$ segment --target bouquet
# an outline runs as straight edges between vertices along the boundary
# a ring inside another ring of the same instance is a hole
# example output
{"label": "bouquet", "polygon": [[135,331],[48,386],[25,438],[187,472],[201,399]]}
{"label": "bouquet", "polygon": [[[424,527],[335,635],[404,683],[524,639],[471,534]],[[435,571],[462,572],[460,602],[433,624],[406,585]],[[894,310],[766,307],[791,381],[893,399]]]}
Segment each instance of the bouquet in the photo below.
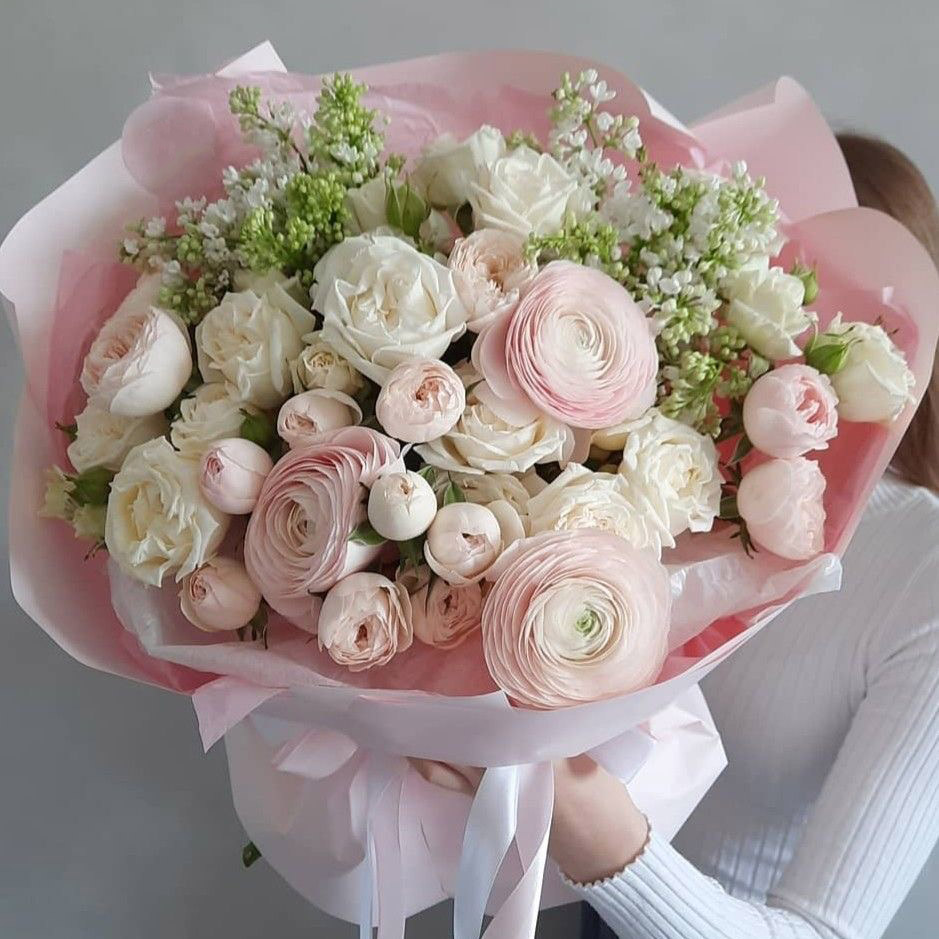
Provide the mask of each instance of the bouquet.
{"label": "bouquet", "polygon": [[[319,78],[286,73],[267,45],[208,78],[155,80],[155,96],[129,117],[121,140],[22,221],[0,254],[0,284],[13,310],[29,378],[16,443],[11,567],[17,600],[75,656],[92,665],[192,694],[206,745],[226,735],[236,807],[258,852],[325,910],[396,936],[409,912],[455,894],[455,936],[477,936],[488,901],[495,935],[531,935],[539,904],[564,898],[556,871],[541,897],[551,799],[550,759],[587,751],[633,784],[658,827],[674,832],[723,765],[721,749],[694,683],[791,600],[837,584],[838,558],[923,389],[935,339],[936,273],[911,236],[884,216],[858,209],[834,139],[802,90],[788,79],[688,130],[624,77],[576,59],[538,54],[455,55]],[[490,766],[475,802],[431,789],[408,770],[407,755]]]}

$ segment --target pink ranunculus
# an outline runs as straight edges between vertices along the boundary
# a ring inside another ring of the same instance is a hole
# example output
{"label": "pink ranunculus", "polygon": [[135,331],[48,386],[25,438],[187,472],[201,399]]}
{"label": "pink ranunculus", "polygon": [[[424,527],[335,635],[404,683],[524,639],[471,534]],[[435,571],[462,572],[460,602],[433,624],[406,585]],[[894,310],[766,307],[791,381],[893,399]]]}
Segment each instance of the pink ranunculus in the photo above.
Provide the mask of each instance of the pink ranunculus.
{"label": "pink ranunculus", "polygon": [[365,491],[382,472],[403,469],[398,443],[369,428],[355,426],[324,433],[312,445],[288,452],[267,477],[246,531],[245,562],[249,573],[272,607],[299,627],[315,633],[319,602],[313,595],[325,592],[346,575],[368,566],[382,549],[349,540],[353,530],[366,519]]}
{"label": "pink ranunculus", "polygon": [[261,601],[261,592],[249,577],[243,564],[235,559],[218,556],[207,561],[184,580],[180,594],[181,611],[194,626],[205,631],[225,631],[239,629],[247,625],[258,612]]}
{"label": "pink ranunculus", "polygon": [[523,290],[537,273],[537,264],[524,258],[525,241],[518,234],[484,227],[455,242],[447,264],[453,272],[458,293],[469,314],[467,329],[478,333],[515,308]]}
{"label": "pink ranunculus", "polygon": [[837,398],[830,380],[811,366],[800,364],[788,364],[770,371],[756,381],[744,401],[743,410],[744,428],[749,439],[757,449],[772,457],[790,459],[814,450],[827,449],[827,442],[838,434]]}
{"label": "pink ranunculus", "polygon": [[501,557],[488,576],[494,582],[482,611],[482,633],[486,662],[494,680],[518,705],[546,709],[582,703],[633,692],[654,682],[666,657],[671,598],[668,574],[652,553],[636,549],[619,537],[594,530],[580,529],[536,535],[512,546]]}
{"label": "pink ranunculus", "polygon": [[820,553],[824,547],[824,529],[826,514],[823,502],[826,480],[817,463],[802,457],[791,459],[772,459],[753,468],[743,477],[738,489],[737,504],[739,513],[746,523],[749,535],[757,546],[789,560],[806,560]]}
{"label": "pink ranunculus", "polygon": [[515,310],[483,332],[473,349],[473,364],[499,397],[553,417],[575,428],[607,427],[639,416],[654,403],[658,358],[648,320],[623,287],[605,273],[567,260],[548,263],[531,283]]}
{"label": "pink ranunculus", "polygon": [[363,572],[349,574],[332,587],[323,602],[319,620],[318,637],[320,648],[325,649],[333,660],[355,672],[386,664],[397,654],[407,649],[412,644],[411,604],[407,589],[378,573]]}
{"label": "pink ranunculus", "polygon": [[466,402],[464,385],[459,377],[450,366],[440,360],[415,360],[401,363],[391,371],[376,401],[375,410],[376,416],[386,433],[400,440],[411,443],[423,443],[441,437],[453,428],[463,413]]}
{"label": "pink ranunculus", "polygon": [[233,515],[249,514],[255,507],[265,479],[274,466],[269,454],[257,444],[244,438],[227,438],[212,445],[201,458],[199,485],[203,495],[210,503],[221,511]]}

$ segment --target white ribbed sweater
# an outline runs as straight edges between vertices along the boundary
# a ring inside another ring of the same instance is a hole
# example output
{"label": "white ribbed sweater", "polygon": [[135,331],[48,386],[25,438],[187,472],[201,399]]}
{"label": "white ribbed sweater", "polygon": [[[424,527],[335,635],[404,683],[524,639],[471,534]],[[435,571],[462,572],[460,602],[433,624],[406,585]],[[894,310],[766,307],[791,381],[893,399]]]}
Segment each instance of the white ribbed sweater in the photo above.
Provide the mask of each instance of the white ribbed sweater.
{"label": "white ribbed sweater", "polygon": [[939,497],[888,476],[879,485],[845,559],[842,592],[798,601],[703,681],[704,692],[722,736],[730,764],[671,845],[653,833],[645,852],[619,876],[579,890],[622,939],[876,939],[881,936],[939,837]]}

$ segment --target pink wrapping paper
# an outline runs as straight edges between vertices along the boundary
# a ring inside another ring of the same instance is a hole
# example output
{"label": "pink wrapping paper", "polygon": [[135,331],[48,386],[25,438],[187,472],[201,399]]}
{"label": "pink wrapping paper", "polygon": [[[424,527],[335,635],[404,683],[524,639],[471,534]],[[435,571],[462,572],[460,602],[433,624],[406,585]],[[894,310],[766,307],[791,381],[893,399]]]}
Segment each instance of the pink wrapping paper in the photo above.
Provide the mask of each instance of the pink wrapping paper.
{"label": "pink wrapping paper", "polygon": [[[63,458],[64,444],[51,422],[70,418],[78,406],[74,383],[90,338],[134,280],[113,258],[124,223],[164,207],[180,195],[214,194],[221,166],[250,158],[227,114],[226,97],[234,83],[253,83],[309,109],[320,78],[288,74],[267,44],[212,77],[155,80],[155,97],[129,117],[123,141],[113,145],[24,217],[0,248],[0,287],[26,365],[27,383],[17,423],[11,491],[10,575],[17,602],[67,651],[86,665],[194,695],[205,746],[226,734],[236,805],[245,827],[284,876],[317,904],[354,922],[361,917],[361,870],[370,846],[396,842],[408,870],[407,913],[435,901],[452,889],[462,816],[449,795],[433,790],[400,768],[378,805],[398,815],[395,832],[371,803],[377,830],[368,819],[370,801],[356,800],[350,783],[372,754],[404,754],[488,766],[535,764],[605,746],[624,779],[646,772],[645,808],[673,832],[724,765],[719,740],[694,688],[699,680],[796,596],[837,586],[842,555],[866,502],[912,415],[913,405],[889,428],[847,424],[820,462],[829,480],[826,554],[802,565],[763,554],[749,560],[723,532],[684,541],[667,557],[676,601],[669,658],[658,683],[632,695],[549,713],[512,708],[488,677],[479,643],[469,642],[452,654],[416,645],[386,669],[352,675],[338,668],[304,636],[274,620],[269,650],[197,634],[180,618],[172,585],[159,593],[122,577],[100,557],[88,562],[66,526],[36,520],[46,466]],[[850,319],[887,319],[923,393],[936,340],[939,276],[927,254],[906,230],[884,215],[857,207],[843,160],[831,132],[800,85],[786,78],[687,129],[627,78],[587,60],[548,53],[497,52],[446,55],[354,71],[371,86],[370,103],[392,114],[387,147],[413,155],[438,132],[466,135],[482,123],[545,132],[547,96],[562,71],[596,67],[617,93],[616,108],[639,117],[645,144],[660,162],[715,167],[743,157],[782,201],[789,241],[784,256],[818,264],[822,322],[842,307]],[[668,758],[636,750],[635,727],[652,740],[655,720],[669,725],[656,745]],[[413,819],[439,834],[439,847],[411,836]],[[665,796],[683,774],[691,781],[675,801]],[[558,901],[549,876],[544,902]],[[382,870],[381,849],[368,868]]]}

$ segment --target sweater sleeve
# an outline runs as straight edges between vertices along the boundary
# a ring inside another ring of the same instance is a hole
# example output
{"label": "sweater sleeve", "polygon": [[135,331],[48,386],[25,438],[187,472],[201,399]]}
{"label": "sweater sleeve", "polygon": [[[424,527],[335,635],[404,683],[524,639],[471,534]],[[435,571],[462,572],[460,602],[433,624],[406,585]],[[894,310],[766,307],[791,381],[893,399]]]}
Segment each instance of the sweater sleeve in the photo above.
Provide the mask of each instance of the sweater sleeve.
{"label": "sweater sleeve", "polygon": [[865,694],[807,823],[799,847],[764,905],[734,899],[653,833],[643,853],[620,874],[597,884],[575,887],[622,939],[880,939],[939,838],[939,612],[935,566],[930,564],[899,598],[896,621],[902,617],[902,629],[882,629],[872,641]]}

